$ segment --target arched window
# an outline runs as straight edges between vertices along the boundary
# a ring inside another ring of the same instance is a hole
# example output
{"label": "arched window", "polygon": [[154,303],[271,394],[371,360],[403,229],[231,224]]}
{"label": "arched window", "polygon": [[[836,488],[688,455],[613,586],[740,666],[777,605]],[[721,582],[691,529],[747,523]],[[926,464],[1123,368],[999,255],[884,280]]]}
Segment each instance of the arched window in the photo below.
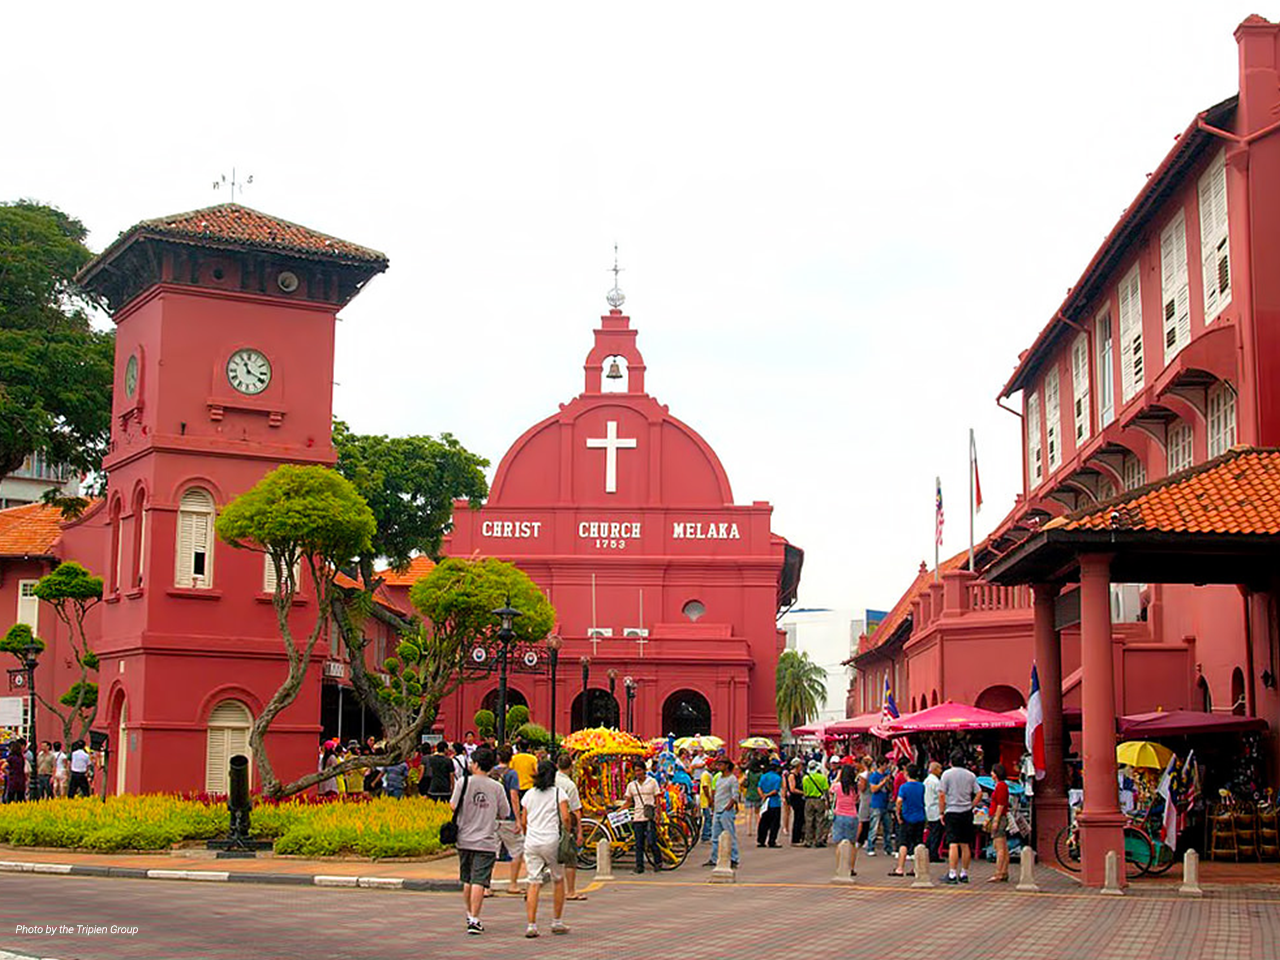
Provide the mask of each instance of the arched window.
{"label": "arched window", "polygon": [[697,599],[693,599],[683,605],[682,612],[690,621],[695,622],[706,614],[706,609],[703,603]]}
{"label": "arched window", "polygon": [[1207,398],[1207,434],[1208,456],[1214,457],[1226,452],[1236,441],[1236,417],[1235,392],[1227,383],[1219,381],[1209,392]]}
{"label": "arched window", "polygon": [[[206,793],[225,794],[228,790],[228,763],[233,756],[240,754],[252,759],[249,744],[249,734],[253,721],[252,714],[244,704],[236,700],[223,700],[212,710],[208,721],[205,783]],[[250,763],[250,775],[252,778],[252,763]]]}
{"label": "arched window", "polygon": [[123,550],[121,531],[121,503],[117,498],[112,504],[110,514],[111,548],[109,573],[107,589],[109,594],[119,593],[121,573],[121,554]]}
{"label": "arched window", "polygon": [[179,507],[177,529],[177,546],[175,564],[175,586],[187,588],[211,588],[213,580],[213,552],[215,507],[213,498],[208,491],[201,488],[191,488],[183,494]]}
{"label": "arched window", "polygon": [[1191,425],[1180,419],[1169,426],[1167,436],[1167,474],[1175,474],[1194,465],[1193,442],[1193,433]]}
{"label": "arched window", "polygon": [[1231,682],[1232,714],[1239,716],[1244,716],[1246,712],[1246,702],[1244,674],[1240,667],[1236,667],[1233,672]]}
{"label": "arched window", "polygon": [[140,588],[143,582],[145,533],[145,490],[140,488],[135,492],[133,510],[134,517],[133,526],[133,556],[130,588]]}
{"label": "arched window", "polygon": [[674,734],[677,738],[709,733],[712,727],[712,711],[707,699],[700,693],[690,690],[681,690],[669,696],[664,703],[662,713],[663,733]]}
{"label": "arched window", "polygon": [[1199,695],[1200,703],[1200,708],[1204,713],[1212,712],[1212,699],[1209,687],[1205,679],[1202,675],[1197,682],[1197,691]]}
{"label": "arched window", "polygon": [[935,688],[931,695],[931,706],[937,706],[938,702],[938,692]]}

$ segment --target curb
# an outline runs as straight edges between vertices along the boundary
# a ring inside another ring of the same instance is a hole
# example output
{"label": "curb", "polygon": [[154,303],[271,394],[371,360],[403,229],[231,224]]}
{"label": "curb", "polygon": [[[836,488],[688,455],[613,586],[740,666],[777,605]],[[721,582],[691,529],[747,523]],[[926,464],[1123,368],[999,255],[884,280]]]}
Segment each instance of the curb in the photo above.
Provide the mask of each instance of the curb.
{"label": "curb", "polygon": [[52,875],[177,881],[308,886],[339,888],[406,890],[422,892],[455,892],[462,889],[458,880],[330,875],[312,875],[138,868],[56,863],[35,863],[23,861],[0,861],[0,873],[31,873]]}

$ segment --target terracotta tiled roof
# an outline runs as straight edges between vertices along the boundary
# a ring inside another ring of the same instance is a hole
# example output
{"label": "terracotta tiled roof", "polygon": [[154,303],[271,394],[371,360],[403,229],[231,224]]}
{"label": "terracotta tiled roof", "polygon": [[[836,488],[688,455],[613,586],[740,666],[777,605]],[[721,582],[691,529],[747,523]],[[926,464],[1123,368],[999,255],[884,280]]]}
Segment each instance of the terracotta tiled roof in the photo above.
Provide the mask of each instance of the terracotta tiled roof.
{"label": "terracotta tiled roof", "polygon": [[[926,590],[933,581],[933,571],[922,562],[918,573],[910,586],[869,637],[866,645],[859,645],[858,654],[875,648],[891,636],[911,612],[911,603]],[[948,559],[942,561],[940,565],[940,574],[963,568],[967,565],[968,553],[967,549]],[[852,662],[851,657],[845,664]]]}
{"label": "terracotta tiled roof", "polygon": [[418,580],[430,573],[435,567],[435,563],[428,557],[421,555],[412,558],[409,566],[403,573],[399,573],[389,568],[378,572],[377,575],[383,578],[385,586],[394,587],[410,587]]}
{"label": "terracotta tiled roof", "polygon": [[234,203],[227,203],[184,213],[143,221],[127,232],[125,236],[137,232],[168,238],[222,242],[292,252],[307,256],[385,264],[387,257],[382,253]]}
{"label": "terracotta tiled roof", "polygon": [[47,556],[52,554],[53,547],[61,534],[62,513],[58,508],[39,503],[26,505],[0,510],[0,556]]}
{"label": "terracotta tiled roof", "polygon": [[[379,605],[403,618],[409,616],[409,612],[402,607],[385,591],[385,584],[380,586],[374,593],[374,599]],[[335,585],[345,589],[361,589],[361,585],[357,581],[343,573],[339,572],[334,579]]]}
{"label": "terracotta tiled roof", "polygon": [[1174,533],[1268,535],[1280,535],[1280,450],[1238,447],[1202,465],[1136,489],[1103,504],[1047,522],[1043,529],[1086,530],[1124,529]]}

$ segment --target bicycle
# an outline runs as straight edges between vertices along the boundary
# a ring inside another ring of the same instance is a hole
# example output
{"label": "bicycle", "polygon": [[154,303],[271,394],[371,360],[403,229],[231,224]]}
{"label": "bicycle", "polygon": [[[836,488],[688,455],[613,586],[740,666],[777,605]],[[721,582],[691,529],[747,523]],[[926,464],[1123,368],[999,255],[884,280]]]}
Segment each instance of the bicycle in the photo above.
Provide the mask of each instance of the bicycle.
{"label": "bicycle", "polygon": [[[1146,820],[1146,813],[1132,815],[1123,829],[1124,855],[1126,877],[1131,880],[1147,875],[1159,875],[1168,870],[1174,862],[1173,851],[1165,844],[1152,838],[1143,825]],[[1078,873],[1080,869],[1079,825],[1074,813],[1068,826],[1059,831],[1054,843],[1054,852],[1059,864],[1070,872]]]}
{"label": "bicycle", "polygon": [[[612,858],[616,863],[635,856],[635,834],[629,817],[616,816],[599,819],[583,818],[583,843],[579,851],[579,865],[586,869],[595,869],[597,862],[597,842],[602,839],[608,840]],[[656,868],[660,857],[662,867],[672,869],[681,866],[686,860],[693,845],[687,826],[682,819],[671,819],[660,808],[657,815],[656,844],[645,853]]]}

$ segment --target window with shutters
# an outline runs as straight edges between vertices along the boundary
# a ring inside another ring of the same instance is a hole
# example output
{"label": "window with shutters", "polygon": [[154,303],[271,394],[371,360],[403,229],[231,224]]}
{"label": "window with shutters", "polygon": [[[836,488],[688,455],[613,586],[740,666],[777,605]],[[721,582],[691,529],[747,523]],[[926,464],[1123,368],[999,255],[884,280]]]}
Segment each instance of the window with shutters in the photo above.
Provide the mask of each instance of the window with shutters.
{"label": "window with shutters", "polygon": [[1208,442],[1208,456],[1214,457],[1226,452],[1236,443],[1236,423],[1235,392],[1226,382],[1219,382],[1209,391],[1207,400]]}
{"label": "window with shutters", "polygon": [[1119,494],[1113,481],[1109,477],[1104,477],[1099,486],[1099,502],[1111,500]]}
{"label": "window with shutters", "polygon": [[[274,594],[277,586],[277,579],[275,565],[270,555],[264,554],[263,593]],[[300,561],[294,565],[294,576],[295,594],[301,593],[301,570]]]}
{"label": "window with shutters", "polygon": [[121,505],[118,499],[112,503],[109,520],[111,543],[110,562],[107,579],[106,590],[107,594],[115,594],[119,592],[120,586],[120,560],[123,549],[122,536]]}
{"label": "window with shutters", "polygon": [[177,523],[177,546],[175,568],[175,585],[183,588],[210,589],[213,581],[213,554],[215,509],[213,499],[209,492],[201,488],[191,488],[184,493],[180,501]]}
{"label": "window with shutters", "polygon": [[1225,163],[1225,150],[1211,164],[1199,182],[1198,190],[1200,229],[1200,243],[1204,292],[1204,318],[1206,324],[1212,322],[1229,303],[1231,296],[1231,280]]}
{"label": "window with shutters", "polygon": [[1088,340],[1086,334],[1080,334],[1073,343],[1071,352],[1073,403],[1073,421],[1075,441],[1078,448],[1090,433],[1089,383],[1090,379]]}
{"label": "window with shutters", "polygon": [[1053,472],[1061,463],[1061,424],[1060,377],[1058,367],[1054,366],[1047,373],[1044,386],[1045,398],[1046,440],[1048,471]]}
{"label": "window with shutters", "polygon": [[1141,486],[1146,482],[1145,468],[1142,462],[1135,454],[1129,453],[1124,456],[1122,471],[1122,481],[1126,492]]}
{"label": "window with shutters", "polygon": [[34,633],[38,630],[39,599],[35,596],[34,590],[38,580],[19,580],[16,618],[16,622],[25,624],[31,628]]}
{"label": "window with shutters", "polygon": [[1193,449],[1193,431],[1190,425],[1182,421],[1176,421],[1170,425],[1167,435],[1167,473],[1173,474],[1189,468],[1194,464]]}
{"label": "window with shutters", "polygon": [[1114,416],[1114,352],[1112,323],[1109,308],[1101,312],[1097,318],[1095,326],[1095,337],[1098,359],[1097,363],[1098,379],[1099,425],[1100,429],[1110,423]]}
{"label": "window with shutters", "polygon": [[1171,223],[1162,231],[1160,240],[1161,260],[1162,317],[1164,340],[1164,361],[1166,365],[1190,342],[1190,317],[1185,215],[1181,210]]}
{"label": "window with shutters", "polygon": [[130,587],[139,588],[143,583],[145,539],[146,529],[145,490],[138,489],[134,499],[134,533],[133,556]]}
{"label": "window with shutters", "polygon": [[253,721],[252,714],[244,704],[235,700],[226,700],[219,703],[210,714],[207,732],[205,791],[209,793],[224,794],[228,792],[228,765],[230,758],[238,754],[243,755],[250,759],[249,769],[251,783],[253,770],[252,755],[249,745],[249,734]]}
{"label": "window with shutters", "polygon": [[1043,478],[1043,464],[1042,457],[1039,394],[1032,393],[1027,396],[1025,413],[1027,438],[1027,459],[1029,478],[1029,488],[1033,489],[1038,486]]}
{"label": "window with shutters", "polygon": [[1138,264],[1136,264],[1121,282],[1119,288],[1119,328],[1122,398],[1122,403],[1127,402],[1141,390],[1144,384],[1143,337],[1141,306],[1141,293]]}

